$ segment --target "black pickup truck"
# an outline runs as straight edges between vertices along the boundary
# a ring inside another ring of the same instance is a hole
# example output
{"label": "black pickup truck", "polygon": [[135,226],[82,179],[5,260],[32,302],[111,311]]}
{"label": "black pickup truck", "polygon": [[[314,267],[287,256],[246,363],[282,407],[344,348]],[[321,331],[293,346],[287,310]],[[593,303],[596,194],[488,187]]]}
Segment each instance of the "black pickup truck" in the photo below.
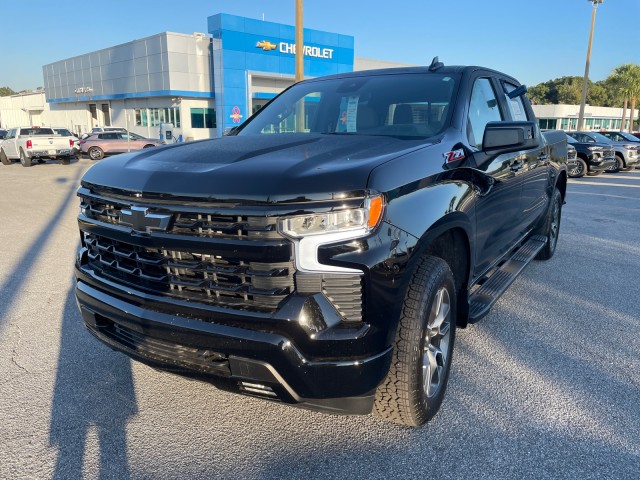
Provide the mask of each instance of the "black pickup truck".
{"label": "black pickup truck", "polygon": [[86,173],[79,188],[81,245],[76,266],[78,304],[88,330],[106,344],[152,366],[209,381],[224,389],[333,413],[378,415],[401,424],[422,425],[436,413],[443,401],[451,365],[456,329],[480,320],[531,259],[550,259],[556,248],[567,181],[565,133],[540,131],[523,87],[510,76],[485,68],[445,66],[435,60],[431,66],[350,73],[303,81],[282,92],[230,136],[120,155],[95,165]]}

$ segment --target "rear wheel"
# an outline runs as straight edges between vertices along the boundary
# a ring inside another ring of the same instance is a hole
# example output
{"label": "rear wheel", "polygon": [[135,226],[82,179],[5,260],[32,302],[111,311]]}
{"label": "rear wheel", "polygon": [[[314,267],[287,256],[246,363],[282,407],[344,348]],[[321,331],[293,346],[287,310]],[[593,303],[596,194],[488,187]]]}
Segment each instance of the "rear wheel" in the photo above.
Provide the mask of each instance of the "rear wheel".
{"label": "rear wheel", "polygon": [[5,150],[0,150],[0,160],[2,164],[7,165],[11,165],[12,161],[7,157],[4,151]]}
{"label": "rear wheel", "polygon": [[97,147],[91,147],[88,151],[89,157],[93,160],[100,160],[104,158],[104,152],[101,148]]}
{"label": "rear wheel", "polygon": [[562,197],[560,192],[556,187],[547,212],[545,223],[539,233],[545,236],[547,240],[545,245],[536,256],[536,260],[548,260],[554,255],[557,244],[559,233],[561,219]]}
{"label": "rear wheel", "polygon": [[584,176],[588,169],[585,161],[579,158],[577,159],[576,160],[576,166],[568,171],[568,176],[572,178],[579,178],[583,176]]}
{"label": "rear wheel", "polygon": [[432,256],[424,256],[415,270],[404,301],[395,341],[391,366],[386,378],[376,391],[374,411],[377,415],[387,420],[404,425],[417,426],[424,424],[436,414],[444,398],[451,365],[456,323],[456,293],[453,275],[446,261]]}
{"label": "rear wheel", "polygon": [[23,149],[20,149],[20,163],[21,163],[23,167],[31,167],[32,165],[32,159],[28,156],[26,154]]}

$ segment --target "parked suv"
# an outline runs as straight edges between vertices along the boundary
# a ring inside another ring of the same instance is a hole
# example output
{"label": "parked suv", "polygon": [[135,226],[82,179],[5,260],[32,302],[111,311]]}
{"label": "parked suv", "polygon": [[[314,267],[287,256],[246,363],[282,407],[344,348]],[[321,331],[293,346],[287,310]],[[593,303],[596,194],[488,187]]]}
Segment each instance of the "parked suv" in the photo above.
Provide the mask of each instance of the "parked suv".
{"label": "parked suv", "polygon": [[628,144],[628,148],[635,146],[638,152],[637,156],[639,160],[635,165],[635,169],[640,169],[640,138],[630,133],[617,131],[602,131],[598,133],[600,133],[612,141]]}
{"label": "parked suv", "polygon": [[80,146],[83,153],[87,153],[92,160],[101,160],[105,155],[137,150],[162,145],[161,140],[148,139],[134,133],[130,133],[118,131],[105,132],[94,134],[80,141]]}
{"label": "parked suv", "polygon": [[85,139],[91,135],[99,133],[108,132],[126,132],[128,131],[124,128],[120,127],[96,127],[92,128],[91,132],[83,134],[80,139]]}
{"label": "parked suv", "polygon": [[568,173],[571,178],[578,178],[587,174],[593,176],[598,175],[615,165],[615,151],[613,147],[610,143],[603,143],[581,142],[575,139],[574,137],[567,134],[567,141],[577,150],[577,158],[574,168],[569,168]]}
{"label": "parked suv", "polygon": [[639,160],[637,147],[632,143],[627,140],[621,141],[611,139],[597,132],[565,132],[570,136],[582,143],[589,144],[609,144],[613,146],[615,155],[614,160],[614,164],[606,168],[605,171],[615,173],[621,170],[630,169],[637,164]]}

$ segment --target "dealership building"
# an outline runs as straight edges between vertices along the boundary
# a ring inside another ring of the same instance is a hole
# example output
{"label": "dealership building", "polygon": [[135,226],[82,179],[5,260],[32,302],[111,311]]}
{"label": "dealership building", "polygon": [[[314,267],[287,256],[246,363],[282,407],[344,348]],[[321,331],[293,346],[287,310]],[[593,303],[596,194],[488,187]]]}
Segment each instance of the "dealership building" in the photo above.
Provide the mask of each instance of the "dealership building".
{"label": "dealership building", "polygon": [[[224,14],[208,17],[208,34],[200,33],[186,34],[167,32],[48,64],[43,67],[44,90],[0,99],[0,124],[4,127],[24,125],[63,126],[79,133],[90,131],[94,126],[118,126],[150,138],[158,138],[162,130],[172,130],[170,140],[190,140],[221,136],[225,130],[238,125],[277,94],[295,81],[295,30],[293,26]],[[304,29],[304,74],[306,78],[366,69],[402,66],[398,63],[354,58],[354,36]]]}
{"label": "dealership building", "polygon": [[[149,138],[161,138],[168,141],[193,140],[221,136],[227,129],[240,124],[277,94],[294,82],[295,70],[295,30],[293,26],[225,14],[218,14],[208,17],[208,33],[185,34],[166,32],[97,51],[54,62],[43,66],[44,87],[33,92],[0,98],[0,127],[5,128],[28,125],[65,127],[79,134],[85,133],[97,126],[119,126]],[[354,36],[308,29],[304,29],[304,78],[368,69],[405,66],[398,63],[354,57]],[[543,128],[574,129],[577,121],[577,106],[545,106],[533,106]],[[587,106],[585,129],[619,128],[622,109]]]}

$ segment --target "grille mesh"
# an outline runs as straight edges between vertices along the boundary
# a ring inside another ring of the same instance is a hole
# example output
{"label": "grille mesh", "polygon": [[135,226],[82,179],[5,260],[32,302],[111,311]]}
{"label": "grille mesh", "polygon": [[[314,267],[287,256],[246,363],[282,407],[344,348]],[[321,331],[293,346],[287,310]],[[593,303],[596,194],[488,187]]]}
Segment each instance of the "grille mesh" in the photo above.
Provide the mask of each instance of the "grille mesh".
{"label": "grille mesh", "polygon": [[292,262],[269,263],[247,262],[226,259],[221,256],[164,249],[153,249],[121,242],[85,232],[84,236],[90,267],[103,276],[158,293],[222,306],[266,312],[273,312],[281,301],[293,291],[293,274],[294,268]]}

